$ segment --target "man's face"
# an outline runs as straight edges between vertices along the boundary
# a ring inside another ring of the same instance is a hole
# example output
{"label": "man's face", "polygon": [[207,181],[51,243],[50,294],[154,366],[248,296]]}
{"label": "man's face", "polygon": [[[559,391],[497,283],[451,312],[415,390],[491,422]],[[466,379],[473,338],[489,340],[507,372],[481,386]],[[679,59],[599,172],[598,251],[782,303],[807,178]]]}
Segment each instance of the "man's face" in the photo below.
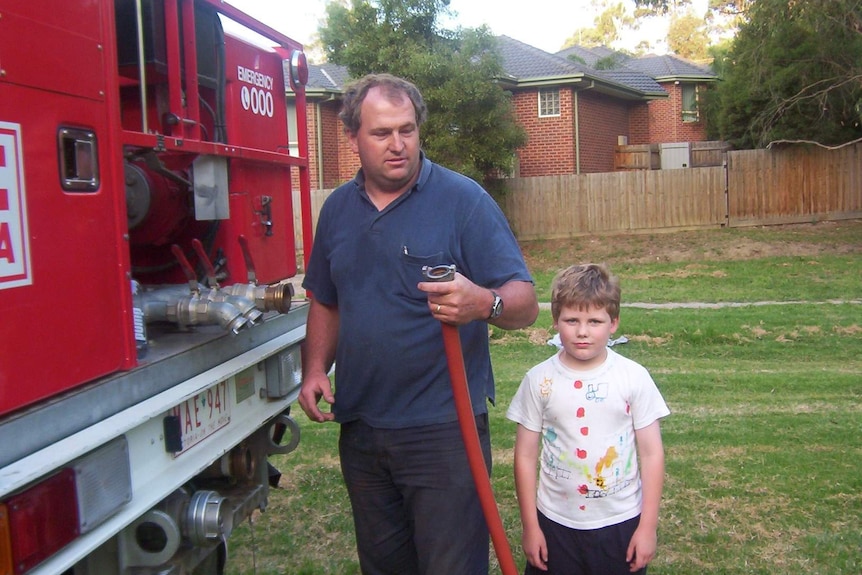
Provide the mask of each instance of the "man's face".
{"label": "man's face", "polygon": [[361,106],[361,124],[357,133],[348,132],[347,136],[352,149],[359,155],[366,181],[366,188],[369,194],[400,194],[414,184],[418,176],[420,155],[419,132],[414,108],[409,98],[405,94],[394,101],[390,100],[378,86],[369,90]]}

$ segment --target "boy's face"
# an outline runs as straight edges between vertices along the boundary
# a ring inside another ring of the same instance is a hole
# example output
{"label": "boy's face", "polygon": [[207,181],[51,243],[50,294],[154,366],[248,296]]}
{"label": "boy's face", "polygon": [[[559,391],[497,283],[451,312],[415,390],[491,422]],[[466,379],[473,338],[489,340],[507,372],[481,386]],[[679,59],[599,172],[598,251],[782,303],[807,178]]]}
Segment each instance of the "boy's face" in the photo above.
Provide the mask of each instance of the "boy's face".
{"label": "boy's face", "polygon": [[605,308],[595,308],[581,309],[565,306],[561,309],[559,317],[554,323],[554,327],[559,334],[563,349],[561,356],[563,363],[569,367],[578,370],[587,370],[600,366],[607,356],[607,344],[611,335],[617,330],[619,319],[612,319]]}

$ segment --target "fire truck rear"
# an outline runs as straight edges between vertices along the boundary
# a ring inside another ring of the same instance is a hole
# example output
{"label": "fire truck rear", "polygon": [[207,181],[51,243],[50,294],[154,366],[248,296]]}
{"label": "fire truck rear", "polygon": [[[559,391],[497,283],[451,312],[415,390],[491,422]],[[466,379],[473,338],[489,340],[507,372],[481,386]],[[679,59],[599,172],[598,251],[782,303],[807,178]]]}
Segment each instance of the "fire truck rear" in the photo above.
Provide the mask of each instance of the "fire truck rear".
{"label": "fire truck rear", "polygon": [[[304,338],[308,305],[294,297],[290,279],[298,272],[293,194],[298,189],[302,244],[310,247],[311,235],[304,86],[308,71],[301,45],[219,0],[0,0],[0,574],[199,574],[223,572],[231,528],[265,506],[277,473],[266,458],[295,449],[300,434],[288,411],[299,393],[300,345]],[[267,42],[245,40],[224,29],[248,29]],[[285,96],[285,79],[295,95],[296,108],[289,111]]]}

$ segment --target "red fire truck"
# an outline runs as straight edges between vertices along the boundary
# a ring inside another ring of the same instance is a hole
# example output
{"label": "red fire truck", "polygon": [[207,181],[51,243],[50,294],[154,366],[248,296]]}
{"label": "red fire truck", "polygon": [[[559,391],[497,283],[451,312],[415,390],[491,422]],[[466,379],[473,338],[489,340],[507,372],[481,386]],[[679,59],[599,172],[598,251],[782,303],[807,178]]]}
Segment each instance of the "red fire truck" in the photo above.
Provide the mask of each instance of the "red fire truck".
{"label": "red fire truck", "polygon": [[[288,411],[298,395],[301,346],[308,307],[293,295],[291,280],[298,268],[294,221],[305,247],[312,245],[304,84],[309,73],[301,45],[220,0],[0,0],[0,574],[199,574],[223,572],[231,528],[265,505],[276,472],[266,457],[295,449],[300,434]],[[271,49],[224,32],[228,21],[266,39]],[[296,96],[295,111],[288,112],[284,80]],[[297,190],[299,210],[295,221],[293,193]]]}

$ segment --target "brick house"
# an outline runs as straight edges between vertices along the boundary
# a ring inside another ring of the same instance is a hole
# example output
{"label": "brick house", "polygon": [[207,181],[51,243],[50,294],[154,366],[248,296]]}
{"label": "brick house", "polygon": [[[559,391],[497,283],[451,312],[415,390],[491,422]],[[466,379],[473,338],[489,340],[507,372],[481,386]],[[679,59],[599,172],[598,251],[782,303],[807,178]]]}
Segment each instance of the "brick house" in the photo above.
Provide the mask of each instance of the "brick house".
{"label": "brick house", "polygon": [[664,89],[669,98],[650,102],[647,141],[637,138],[629,143],[648,143],[693,142],[706,140],[706,126],[698,105],[701,95],[708,85],[717,82],[717,76],[709,69],[674,55],[651,55],[634,58],[603,47],[594,48],[570,47],[555,54],[594,68],[603,64],[613,66],[613,70],[632,70],[650,77]]}
{"label": "brick house", "polygon": [[[515,177],[614,171],[614,149],[622,136],[630,145],[706,140],[705,126],[697,109],[697,96],[706,84],[718,80],[713,73],[673,56],[655,56],[643,58],[629,58],[605,49],[574,48],[552,54],[502,35],[498,40],[506,76],[498,80],[511,95],[517,119],[527,132],[529,142],[519,150]],[[330,189],[353,177],[360,164],[349,147],[337,116],[340,109],[340,95],[348,78],[345,68],[332,64],[312,65],[306,91],[309,140],[310,174],[313,189]],[[620,59],[612,69],[597,69],[599,62],[611,57]],[[288,91],[288,104],[293,105]]]}
{"label": "brick house", "polygon": [[[359,159],[350,148],[343,131],[343,126],[338,116],[341,106],[340,98],[349,77],[344,67],[329,63],[321,65],[309,65],[309,81],[306,87],[306,107],[309,143],[309,173],[312,189],[331,189],[352,178],[359,168]],[[295,121],[295,113],[291,113],[295,103],[288,85],[288,117]],[[296,134],[295,125],[289,126],[289,134]]]}

